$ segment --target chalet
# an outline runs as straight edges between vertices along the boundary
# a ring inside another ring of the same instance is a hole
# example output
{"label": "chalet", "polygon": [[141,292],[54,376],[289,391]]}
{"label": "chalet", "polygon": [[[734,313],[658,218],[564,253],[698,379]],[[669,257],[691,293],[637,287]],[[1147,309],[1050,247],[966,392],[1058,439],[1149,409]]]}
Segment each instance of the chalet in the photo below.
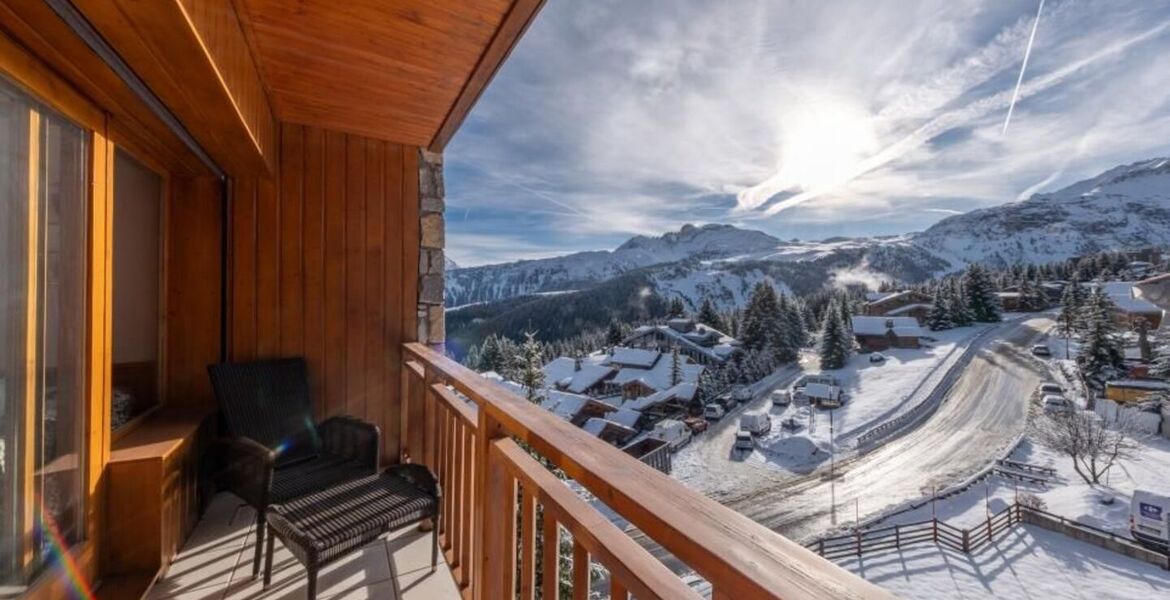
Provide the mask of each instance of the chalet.
{"label": "chalet", "polygon": [[1132,329],[1136,327],[1139,320],[1144,320],[1151,330],[1159,328],[1163,319],[1163,309],[1151,302],[1139,296],[1134,288],[1138,285],[1133,282],[1115,282],[1094,283],[1093,286],[1101,286],[1105,293],[1115,305],[1114,319],[1118,326],[1128,329]]}
{"label": "chalet", "polygon": [[916,319],[912,317],[857,316],[852,318],[853,330],[856,339],[863,352],[869,352],[885,350],[891,348],[918,348],[923,332],[921,327]]}
{"label": "chalet", "polygon": [[816,406],[824,408],[835,408],[841,405],[843,398],[843,392],[841,388],[837,386],[823,383],[810,383],[801,390],[802,399]]}
{"label": "chalet", "polygon": [[706,367],[692,362],[689,357],[680,353],[680,361],[681,381],[673,381],[673,359],[671,354],[645,349],[619,347],[614,349],[612,354],[602,360],[602,366],[613,368],[616,372],[605,381],[605,395],[621,395],[625,400],[647,396],[685,382],[697,383],[699,377]]}
{"label": "chalet", "polygon": [[589,360],[560,357],[545,365],[542,370],[545,377],[546,383],[558,390],[593,396],[603,396],[606,388],[605,382],[616,372],[616,368],[612,366],[599,364],[601,357],[589,357]]}
{"label": "chalet", "polygon": [[688,410],[693,404],[698,394],[698,386],[696,382],[683,382],[669,388],[629,400],[622,405],[623,410],[627,408],[637,411],[648,418],[642,419],[642,423],[648,423],[654,422],[665,417],[676,416],[686,414]]}
{"label": "chalet", "polygon": [[1007,312],[1017,312],[1020,310],[1022,294],[1018,291],[1004,291],[995,293],[1000,303],[1001,308]]}
{"label": "chalet", "polygon": [[1105,397],[1119,403],[1134,403],[1154,398],[1158,395],[1170,392],[1170,383],[1161,380],[1141,379],[1123,379],[1106,382],[1105,387]]}
{"label": "chalet", "polygon": [[[864,316],[871,316],[913,317],[920,324],[924,323],[929,313],[931,306],[932,299],[924,293],[914,290],[907,290],[898,292],[876,295],[873,300],[868,300],[861,309]],[[871,296],[867,295],[867,299]]]}
{"label": "chalet", "polygon": [[688,318],[670,319],[665,325],[649,325],[639,327],[621,344],[625,347],[656,350],[662,352],[670,352],[675,349],[697,363],[706,365],[723,364],[735,354],[741,351],[739,341],[722,332]]}
{"label": "chalet", "polygon": [[585,431],[612,445],[620,446],[625,444],[637,434],[636,430],[625,425],[600,417],[592,417],[585,422],[582,427]]}

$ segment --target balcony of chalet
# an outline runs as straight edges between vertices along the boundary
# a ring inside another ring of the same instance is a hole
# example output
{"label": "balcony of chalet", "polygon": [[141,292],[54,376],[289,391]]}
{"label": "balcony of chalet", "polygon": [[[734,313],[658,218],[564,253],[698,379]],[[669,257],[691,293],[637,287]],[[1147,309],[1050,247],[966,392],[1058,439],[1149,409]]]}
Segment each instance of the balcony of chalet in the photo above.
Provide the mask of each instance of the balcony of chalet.
{"label": "balcony of chalet", "polygon": [[[444,357],[442,150],[540,10],[542,0],[176,0],[25,0],[0,4],[0,134],[21,152],[0,153],[4,172],[29,175],[10,184],[3,253],[6,293],[2,356],[0,434],[19,469],[0,469],[5,519],[0,526],[0,593],[32,598],[302,598],[307,591],[305,569],[278,543],[269,587],[251,574],[256,516],[239,498],[208,485],[209,446],[225,436],[207,365],[283,357],[304,358],[313,419],[348,415],[379,427],[381,467],[407,463],[427,466],[441,483],[440,567],[429,570],[430,533],[411,525],[358,548],[320,572],[321,598],[588,598],[591,590],[612,598],[858,599],[888,597],[883,591]],[[38,216],[71,234],[53,259],[71,268],[43,268]],[[37,428],[55,431],[54,461],[36,461]],[[44,512],[63,524],[51,548],[43,540]],[[64,174],[43,195],[35,184],[60,164]],[[39,491],[48,479],[56,487],[52,508]],[[44,314],[58,314],[67,327],[45,328]],[[697,592],[679,575],[692,572],[705,581]],[[62,381],[50,394],[41,382]]]}

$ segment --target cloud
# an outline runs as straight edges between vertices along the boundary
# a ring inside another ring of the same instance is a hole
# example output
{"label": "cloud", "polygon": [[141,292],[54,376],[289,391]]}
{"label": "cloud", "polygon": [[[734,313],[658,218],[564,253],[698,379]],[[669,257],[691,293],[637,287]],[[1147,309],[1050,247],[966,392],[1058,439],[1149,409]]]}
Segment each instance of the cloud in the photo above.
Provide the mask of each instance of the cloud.
{"label": "cloud", "polygon": [[[548,3],[447,150],[448,200],[453,214],[468,210],[468,219],[449,218],[449,238],[453,244],[464,234],[522,242],[514,257],[613,246],[632,234],[658,234],[687,222],[739,222],[785,237],[872,234],[921,229],[951,210],[981,207],[1060,187],[1115,165],[1170,152],[1170,20],[1170,6],[1138,0],[1047,0],[1007,136],[1002,125],[1035,17],[1036,3],[977,0],[801,1],[597,0]],[[493,258],[509,256],[502,243],[489,250]]]}

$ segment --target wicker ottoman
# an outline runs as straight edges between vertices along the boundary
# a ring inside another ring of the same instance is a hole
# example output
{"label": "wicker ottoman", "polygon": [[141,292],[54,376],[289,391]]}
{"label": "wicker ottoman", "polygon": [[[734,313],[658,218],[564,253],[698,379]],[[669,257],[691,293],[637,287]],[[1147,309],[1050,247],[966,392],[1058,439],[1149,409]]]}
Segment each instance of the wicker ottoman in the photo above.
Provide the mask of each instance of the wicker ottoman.
{"label": "wicker ottoman", "polygon": [[408,464],[392,466],[380,474],[351,481],[280,504],[270,505],[266,515],[268,535],[264,579],[265,588],[271,583],[273,538],[278,538],[308,570],[308,598],[315,599],[317,576],[320,568],[366,545],[388,532],[429,519],[434,519],[432,546],[432,571],[437,563],[439,521],[440,489],[432,473],[422,465]]}

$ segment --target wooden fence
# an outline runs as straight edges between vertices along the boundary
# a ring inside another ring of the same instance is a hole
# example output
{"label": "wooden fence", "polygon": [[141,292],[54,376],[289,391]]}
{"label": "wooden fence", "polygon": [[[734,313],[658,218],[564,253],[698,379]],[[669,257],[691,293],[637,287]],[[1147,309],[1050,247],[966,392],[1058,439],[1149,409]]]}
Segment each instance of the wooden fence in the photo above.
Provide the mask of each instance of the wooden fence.
{"label": "wooden fence", "polygon": [[868,553],[896,549],[919,544],[938,544],[966,553],[976,552],[1021,521],[1021,511],[1026,509],[1016,503],[993,515],[989,515],[984,523],[968,529],[962,529],[935,518],[929,520],[906,524],[898,524],[877,528],[857,531],[851,534],[820,539],[808,545],[811,550],[830,560],[851,557],[860,557]]}

